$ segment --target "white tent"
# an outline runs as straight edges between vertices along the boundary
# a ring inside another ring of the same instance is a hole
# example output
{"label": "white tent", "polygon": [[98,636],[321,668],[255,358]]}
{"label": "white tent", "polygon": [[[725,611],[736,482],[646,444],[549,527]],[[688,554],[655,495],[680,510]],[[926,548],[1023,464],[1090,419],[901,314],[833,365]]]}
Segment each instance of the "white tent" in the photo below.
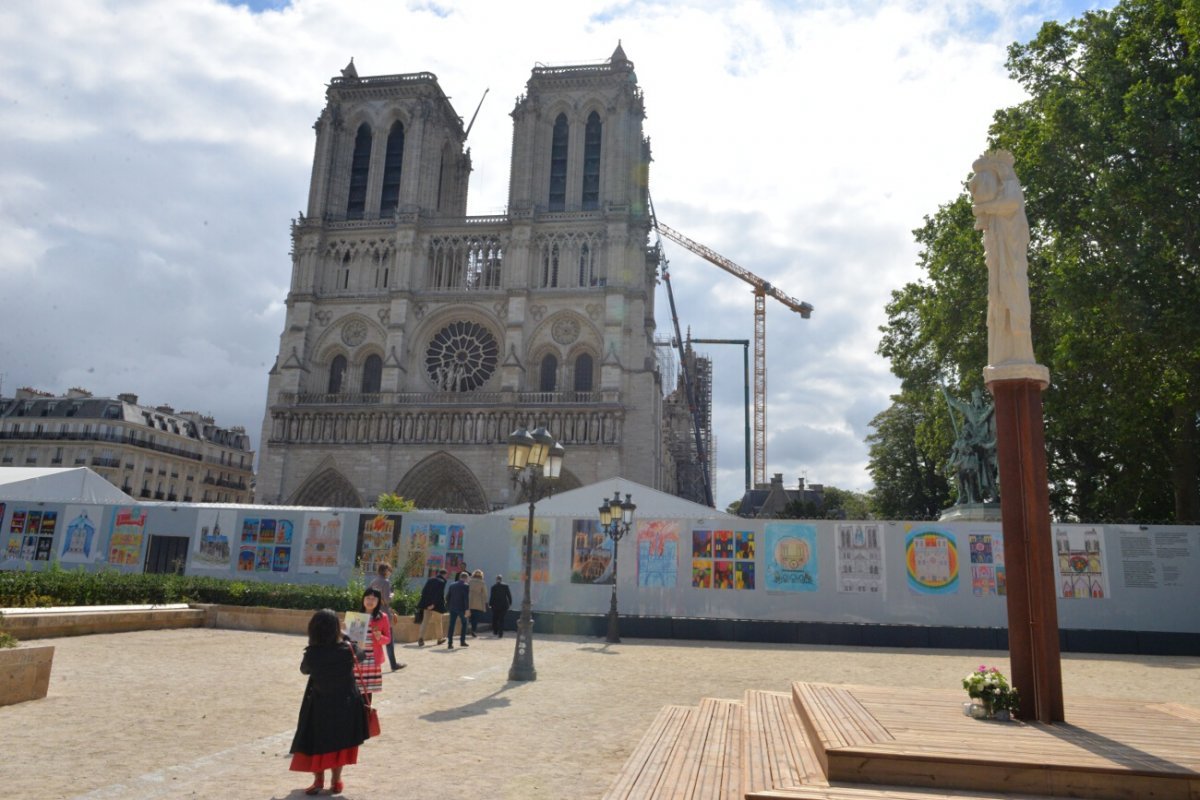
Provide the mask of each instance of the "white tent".
{"label": "white tent", "polygon": [[114,486],[98,474],[85,467],[71,468],[36,468],[4,467],[0,470],[0,501],[44,501],[70,503],[117,504],[134,502],[132,498]]}
{"label": "white tent", "polygon": [[[622,501],[627,493],[636,506],[635,517],[639,519],[706,519],[719,518],[740,519],[709,507],[662,492],[624,478],[615,477],[557,494],[536,503],[537,516],[552,517],[597,518],[600,505],[610,499],[615,491],[620,493]],[[490,512],[499,516],[518,516],[528,513],[528,502]]]}

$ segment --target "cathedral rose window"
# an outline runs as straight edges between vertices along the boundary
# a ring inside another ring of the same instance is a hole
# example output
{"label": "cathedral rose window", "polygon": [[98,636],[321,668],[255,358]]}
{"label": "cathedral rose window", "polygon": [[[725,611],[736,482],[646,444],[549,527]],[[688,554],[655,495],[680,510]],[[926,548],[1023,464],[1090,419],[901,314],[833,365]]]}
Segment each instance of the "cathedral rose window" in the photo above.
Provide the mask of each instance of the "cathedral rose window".
{"label": "cathedral rose window", "polygon": [[499,346],[492,334],[485,328],[475,323],[464,321],[451,322],[432,337],[426,350],[425,364],[428,377],[437,390],[460,392],[473,391],[483,386],[493,373],[498,363]]}

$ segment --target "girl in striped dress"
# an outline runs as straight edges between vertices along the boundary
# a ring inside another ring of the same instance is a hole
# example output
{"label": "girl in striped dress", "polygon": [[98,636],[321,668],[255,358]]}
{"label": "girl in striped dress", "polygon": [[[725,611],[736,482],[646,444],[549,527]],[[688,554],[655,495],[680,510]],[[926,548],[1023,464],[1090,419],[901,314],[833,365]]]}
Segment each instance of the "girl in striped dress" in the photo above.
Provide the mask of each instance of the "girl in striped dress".
{"label": "girl in striped dress", "polygon": [[391,628],[388,616],[384,611],[380,592],[375,589],[366,589],[362,599],[363,611],[370,615],[367,639],[363,646],[365,652],[364,657],[357,665],[356,669],[363,682],[369,700],[371,694],[382,690],[382,666],[384,655],[384,646],[391,641]]}

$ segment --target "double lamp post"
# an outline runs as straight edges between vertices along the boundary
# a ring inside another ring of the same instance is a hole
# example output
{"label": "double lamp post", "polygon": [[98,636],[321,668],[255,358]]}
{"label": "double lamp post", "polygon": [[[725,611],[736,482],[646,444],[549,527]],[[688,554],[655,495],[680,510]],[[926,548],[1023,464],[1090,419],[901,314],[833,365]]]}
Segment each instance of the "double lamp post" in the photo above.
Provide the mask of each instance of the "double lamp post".
{"label": "double lamp post", "polygon": [[619,542],[631,529],[636,505],[632,503],[630,494],[625,494],[625,502],[620,501],[620,491],[615,491],[612,499],[606,501],[599,508],[599,518],[602,530],[613,541],[612,564],[612,589],[608,619],[606,641],[612,643],[620,643],[617,598],[617,559]]}
{"label": "double lamp post", "polygon": [[[508,465],[514,486],[520,486],[530,503],[524,553],[523,596],[513,659],[508,678],[513,681],[536,681],[532,639],[533,625],[531,595],[535,506],[538,501],[552,492],[553,484],[560,476],[565,449],[543,426],[531,432],[524,428],[513,431],[508,440]],[[628,493],[622,503],[619,491],[599,508],[600,523],[605,535],[613,540],[612,567],[612,590],[606,640],[611,643],[620,643],[617,604],[617,559],[619,542],[631,529],[635,507]]]}
{"label": "double lamp post", "polygon": [[534,666],[532,637],[533,625],[531,601],[531,583],[535,504],[552,490],[553,486],[545,482],[559,479],[565,448],[543,427],[539,427],[531,433],[522,427],[510,435],[508,443],[508,464],[514,485],[519,485],[529,500],[528,528],[525,540],[523,585],[524,592],[518,624],[514,657],[508,676],[511,681],[536,681],[536,670]]}

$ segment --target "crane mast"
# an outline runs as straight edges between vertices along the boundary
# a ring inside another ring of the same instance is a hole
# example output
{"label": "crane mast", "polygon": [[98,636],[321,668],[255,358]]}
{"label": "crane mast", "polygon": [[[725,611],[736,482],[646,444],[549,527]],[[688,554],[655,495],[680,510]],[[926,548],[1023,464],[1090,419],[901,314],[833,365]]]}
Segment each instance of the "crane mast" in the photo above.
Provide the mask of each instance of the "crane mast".
{"label": "crane mast", "polygon": [[755,299],[754,314],[754,452],[753,463],[754,485],[766,483],[766,388],[767,383],[765,300],[768,295],[777,300],[806,319],[810,317],[813,310],[812,305],[789,296],[758,276],[709,248],[693,240],[660,221],[653,215],[653,225],[658,232],[702,258],[735,276],[752,286]]}

